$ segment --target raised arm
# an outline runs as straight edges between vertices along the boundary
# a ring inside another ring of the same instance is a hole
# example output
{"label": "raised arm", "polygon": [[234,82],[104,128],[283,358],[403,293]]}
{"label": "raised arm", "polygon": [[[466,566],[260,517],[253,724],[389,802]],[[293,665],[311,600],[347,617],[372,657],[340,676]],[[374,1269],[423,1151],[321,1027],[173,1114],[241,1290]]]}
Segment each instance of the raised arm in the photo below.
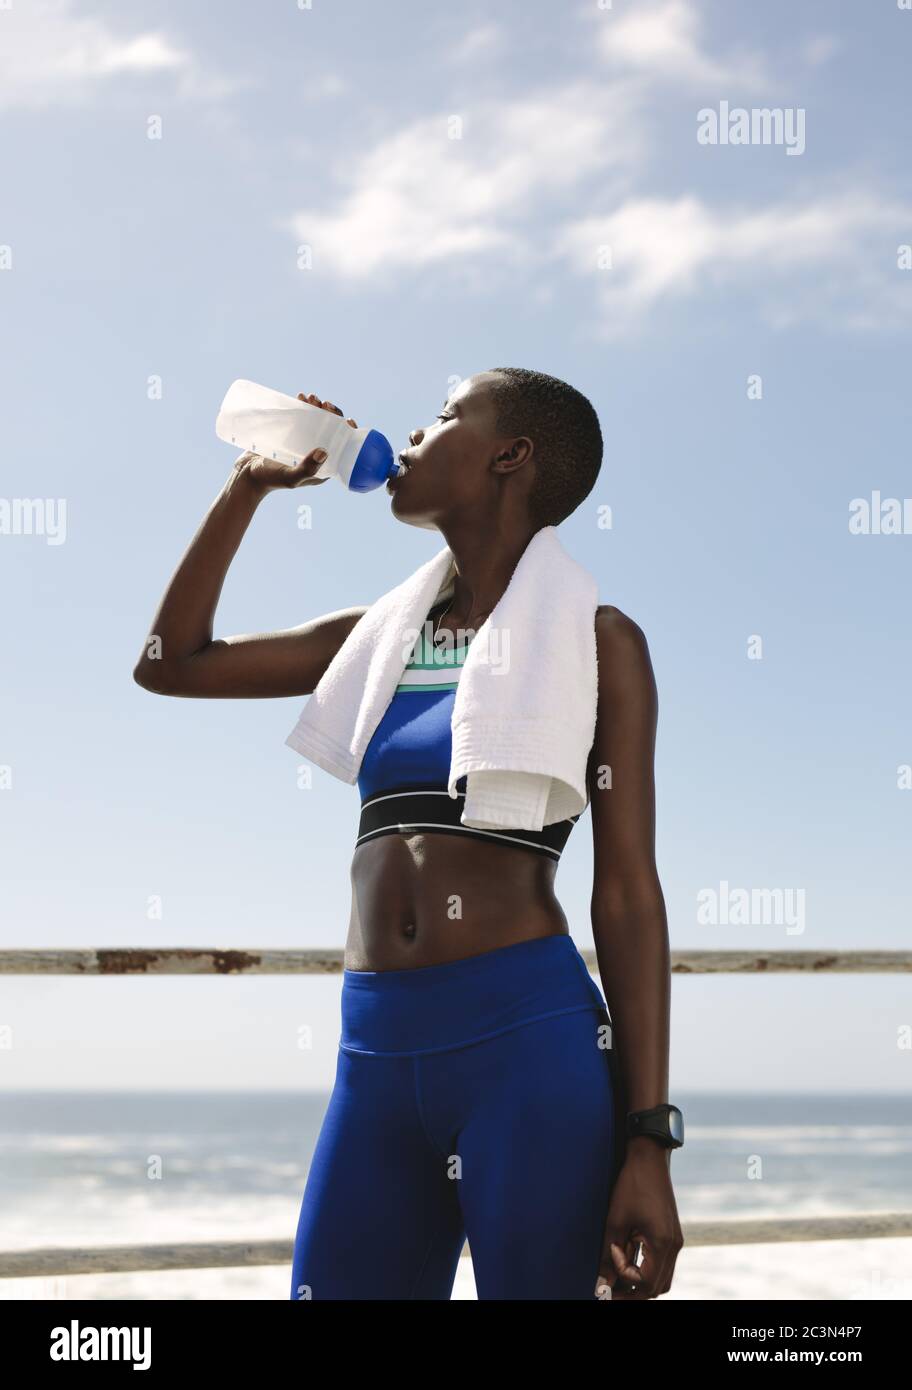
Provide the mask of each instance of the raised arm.
{"label": "raised arm", "polygon": [[[647,642],[639,626],[614,607],[604,606],[595,616],[599,686],[596,731],[587,774],[594,839],[594,875],[591,908],[594,941],[624,1092],[620,1123],[627,1111],[646,1109],[668,1101],[670,998],[670,956],[665,906],[655,861],[654,753],[657,722],[657,693]],[[626,1159],[613,1189],[602,1266],[603,1275],[612,1285],[622,1268],[625,1274],[612,1298],[622,1299],[634,1283],[640,1284],[637,1300],[667,1292],[682,1239],[670,1180],[669,1153],[647,1136],[626,1140]],[[630,1238],[634,1229],[645,1241],[645,1259],[641,1272],[629,1265],[637,1241]],[[611,1256],[612,1244],[624,1254]]]}
{"label": "raised arm", "polygon": [[[261,500],[272,490],[323,483],[313,476],[326,454],[317,449],[292,468],[250,453],[241,456],[189,545],[167,587],[133,673],[138,684],[158,694],[189,697],[228,698],[278,697],[311,693],[336,652],[367,608],[359,607],[338,610],[290,629],[212,639],[214,616],[227,570]],[[298,398],[340,414],[338,407],[301,393]]]}

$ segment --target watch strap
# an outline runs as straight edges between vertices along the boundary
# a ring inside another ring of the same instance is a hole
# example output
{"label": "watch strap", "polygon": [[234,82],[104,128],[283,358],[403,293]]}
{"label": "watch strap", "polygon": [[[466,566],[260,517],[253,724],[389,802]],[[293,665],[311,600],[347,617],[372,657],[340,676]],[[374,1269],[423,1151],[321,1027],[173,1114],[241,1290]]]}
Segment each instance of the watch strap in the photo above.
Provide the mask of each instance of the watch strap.
{"label": "watch strap", "polygon": [[655,1139],[666,1147],[671,1148],[681,1147],[683,1143],[683,1115],[678,1107],[667,1103],[643,1110],[628,1112],[626,1130],[628,1139],[644,1135]]}

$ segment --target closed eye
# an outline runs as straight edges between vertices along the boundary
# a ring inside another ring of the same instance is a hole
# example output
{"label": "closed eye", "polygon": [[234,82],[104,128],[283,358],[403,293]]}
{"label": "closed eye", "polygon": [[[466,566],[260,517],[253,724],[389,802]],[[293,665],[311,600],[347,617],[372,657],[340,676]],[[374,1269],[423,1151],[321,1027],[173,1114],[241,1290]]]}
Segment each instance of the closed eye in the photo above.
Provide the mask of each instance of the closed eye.
{"label": "closed eye", "polygon": [[439,414],[435,419],[442,420],[448,420],[454,418],[450,416],[442,414]]}

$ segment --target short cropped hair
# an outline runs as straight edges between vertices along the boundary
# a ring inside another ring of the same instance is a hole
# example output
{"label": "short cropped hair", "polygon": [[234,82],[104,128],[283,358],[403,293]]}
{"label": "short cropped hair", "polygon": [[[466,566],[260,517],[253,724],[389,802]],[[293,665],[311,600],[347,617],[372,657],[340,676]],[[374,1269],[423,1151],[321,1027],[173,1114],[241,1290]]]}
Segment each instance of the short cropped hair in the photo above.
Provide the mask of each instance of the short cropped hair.
{"label": "short cropped hair", "polygon": [[495,432],[502,435],[528,436],[534,444],[535,476],[529,499],[531,518],[538,529],[550,525],[557,526],[576,509],[592,490],[600,470],[603,452],[603,441],[597,413],[589,400],[578,390],[561,380],[534,370],[503,367],[486,369],[496,375],[490,384],[496,415]]}

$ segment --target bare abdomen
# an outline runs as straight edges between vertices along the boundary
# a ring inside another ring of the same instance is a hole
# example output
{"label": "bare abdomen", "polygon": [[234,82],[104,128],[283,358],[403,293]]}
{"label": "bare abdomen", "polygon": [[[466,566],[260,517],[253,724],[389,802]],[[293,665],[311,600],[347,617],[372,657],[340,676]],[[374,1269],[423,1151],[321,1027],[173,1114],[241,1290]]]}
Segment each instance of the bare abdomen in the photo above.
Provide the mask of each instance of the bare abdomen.
{"label": "bare abdomen", "polygon": [[543,935],[568,932],[567,920],[553,890],[557,862],[541,852],[493,844],[451,833],[384,834],[356,848],[351,867],[352,903],[345,959],[346,968],[354,970],[385,970],[440,964]]}

